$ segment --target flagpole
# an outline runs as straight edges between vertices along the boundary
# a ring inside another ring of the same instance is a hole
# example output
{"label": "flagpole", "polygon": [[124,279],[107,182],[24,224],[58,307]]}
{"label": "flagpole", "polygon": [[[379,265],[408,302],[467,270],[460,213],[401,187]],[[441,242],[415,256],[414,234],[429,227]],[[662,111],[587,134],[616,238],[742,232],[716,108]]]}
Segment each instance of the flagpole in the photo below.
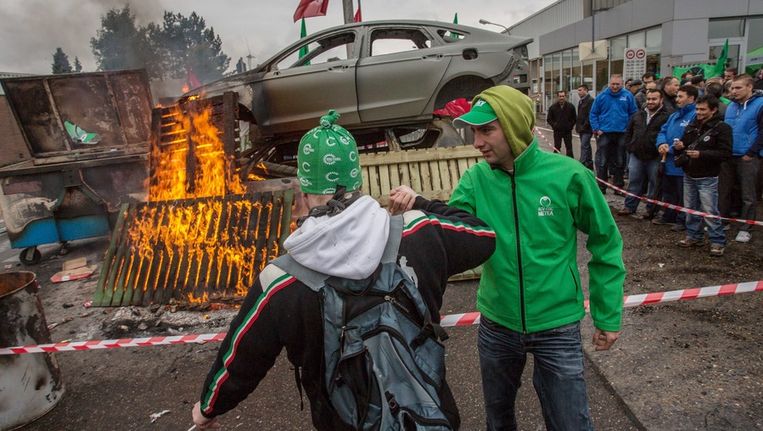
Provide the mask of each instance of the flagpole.
{"label": "flagpole", "polygon": [[353,1],[354,0],[342,0],[343,2],[344,23],[347,24],[352,23],[354,18]]}

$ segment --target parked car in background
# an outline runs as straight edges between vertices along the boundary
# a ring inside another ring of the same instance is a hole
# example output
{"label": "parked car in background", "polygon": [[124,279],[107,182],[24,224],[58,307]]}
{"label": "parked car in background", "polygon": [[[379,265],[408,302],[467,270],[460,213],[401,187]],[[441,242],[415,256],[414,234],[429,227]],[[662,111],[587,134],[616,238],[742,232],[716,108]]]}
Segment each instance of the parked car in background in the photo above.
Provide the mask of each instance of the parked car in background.
{"label": "parked car in background", "polygon": [[390,128],[408,133],[412,130],[426,130],[433,118],[433,111],[451,100],[462,97],[469,98],[491,86],[521,80],[512,78],[527,73],[527,45],[533,40],[461,25],[429,21],[406,20],[402,21],[380,21],[348,24],[320,31],[287,47],[254,69],[243,73],[230,76],[193,90],[186,95],[214,96],[227,91],[238,91],[240,103],[250,111],[252,121],[257,127],[255,142],[290,143],[318,123],[318,119],[331,108],[341,113],[340,123],[357,135],[370,135],[371,142]]}

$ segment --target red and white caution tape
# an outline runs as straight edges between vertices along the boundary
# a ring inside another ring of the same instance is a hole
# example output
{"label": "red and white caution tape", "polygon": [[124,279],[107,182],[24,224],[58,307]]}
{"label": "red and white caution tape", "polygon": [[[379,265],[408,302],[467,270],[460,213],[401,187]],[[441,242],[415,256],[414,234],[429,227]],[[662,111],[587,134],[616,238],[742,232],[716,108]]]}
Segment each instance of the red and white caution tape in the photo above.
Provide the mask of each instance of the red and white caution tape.
{"label": "red and white caution tape", "polygon": [[[225,338],[226,332],[208,334],[194,334],[175,336],[161,336],[127,339],[78,341],[74,342],[63,342],[48,344],[0,348],[0,355],[14,355],[32,353],[78,351],[131,347],[139,347],[195,343],[202,344],[212,341],[220,342]],[[633,295],[624,296],[624,308],[629,308],[645,305],[697,299],[706,297],[721,296],[763,291],[763,281],[755,281],[735,284],[731,284]],[[454,314],[443,316],[440,323],[442,327],[469,326],[479,324],[480,312],[470,312],[468,313]],[[588,300],[585,307],[588,309]]]}
{"label": "red and white caution tape", "polygon": [[166,345],[196,343],[202,344],[211,341],[222,341],[226,334],[226,332],[213,334],[195,334],[175,336],[158,336],[141,338],[123,339],[78,341],[74,342],[64,342],[27,346],[23,346],[0,348],[0,355],[9,355],[31,353],[78,351],[106,349],[129,347],[141,347],[161,345]]}
{"label": "red and white caution tape", "polygon": [[[617,191],[625,195],[630,196],[651,204],[697,216],[727,221],[752,225],[763,226],[763,221],[732,218],[724,217],[703,212],[672,204],[631,193],[608,182],[596,177],[596,181],[600,182],[608,187]],[[535,131],[546,143],[553,151],[561,154],[561,152],[553,146],[546,136],[536,127]]]}

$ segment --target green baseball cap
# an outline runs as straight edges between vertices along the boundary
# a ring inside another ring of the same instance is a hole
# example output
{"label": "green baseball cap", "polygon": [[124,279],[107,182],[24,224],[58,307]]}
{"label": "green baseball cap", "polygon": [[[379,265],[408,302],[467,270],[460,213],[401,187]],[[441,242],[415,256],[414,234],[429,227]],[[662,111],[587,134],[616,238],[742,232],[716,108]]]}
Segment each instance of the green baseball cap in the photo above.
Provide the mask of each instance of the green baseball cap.
{"label": "green baseball cap", "polygon": [[495,112],[488,102],[482,99],[478,99],[472,106],[470,111],[460,116],[453,121],[453,124],[458,127],[475,126],[479,126],[487,124],[498,119]]}

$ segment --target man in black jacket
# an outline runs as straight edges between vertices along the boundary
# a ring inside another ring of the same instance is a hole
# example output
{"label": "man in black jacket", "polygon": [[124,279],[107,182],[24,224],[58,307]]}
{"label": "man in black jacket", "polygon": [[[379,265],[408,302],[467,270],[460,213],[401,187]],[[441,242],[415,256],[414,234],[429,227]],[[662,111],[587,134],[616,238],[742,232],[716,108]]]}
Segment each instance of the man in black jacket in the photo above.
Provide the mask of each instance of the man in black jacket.
{"label": "man in black jacket", "polygon": [[591,143],[592,133],[589,117],[591,107],[593,103],[593,99],[589,94],[589,89],[587,85],[583,84],[577,90],[580,99],[578,105],[577,114],[577,118],[575,126],[576,131],[579,135],[581,146],[580,162],[589,169],[593,170],[593,163]]}
{"label": "man in black jacket", "polygon": [[[648,184],[646,196],[654,199],[659,163],[659,154],[656,148],[656,140],[662,126],[667,120],[669,116],[662,104],[662,93],[655,88],[647,91],[645,108],[638,111],[631,117],[625,133],[625,140],[627,148],[631,155],[629,162],[628,192],[641,196],[646,180]],[[640,200],[627,195],[622,209],[618,211],[618,215],[631,215],[635,217]]]}
{"label": "man in black jacket", "polygon": [[547,116],[547,123],[552,127],[554,136],[554,147],[560,152],[562,141],[563,139],[568,157],[574,158],[572,144],[572,131],[577,119],[574,105],[573,105],[566,100],[566,91],[558,91],[558,103],[556,103],[549,108]]}
{"label": "man in black jacket", "polygon": [[[200,399],[192,411],[194,423],[201,429],[215,427],[214,418],[232,409],[257,387],[285,347],[288,359],[301,375],[301,383],[310,402],[313,426],[320,431],[338,431],[355,429],[331,404],[324,372],[325,367],[321,295],[271,262],[262,270],[247,295],[224,340],[203,386]],[[311,212],[283,244],[292,258],[307,268],[342,279],[365,280],[373,276],[380,263],[392,226],[389,213],[371,197],[360,193],[362,180],[356,144],[349,132],[335,124],[338,115],[332,111],[321,119],[321,125],[308,132],[300,142],[298,153],[298,176],[304,200]],[[392,212],[413,208],[403,212],[402,236],[396,261],[411,276],[428,308],[432,322],[439,323],[443,294],[449,277],[479,265],[490,257],[495,247],[495,233],[483,221],[467,212],[437,201],[424,199],[405,185],[391,191]],[[443,380],[439,390],[440,406],[452,429],[458,429],[460,422],[457,408],[447,382]]]}
{"label": "man in black jacket", "polygon": [[[718,114],[718,99],[713,96],[707,95],[698,98],[696,104],[696,119],[686,127],[682,139],[674,144],[675,163],[684,169],[684,207],[719,216],[718,203],[718,178],[721,168],[721,163],[732,157],[732,129]],[[686,238],[678,242],[681,247],[697,247],[705,245],[704,234],[700,217],[687,214],[686,225]],[[726,244],[725,234],[720,220],[713,218],[704,218],[711,243],[710,255],[722,257]]]}

